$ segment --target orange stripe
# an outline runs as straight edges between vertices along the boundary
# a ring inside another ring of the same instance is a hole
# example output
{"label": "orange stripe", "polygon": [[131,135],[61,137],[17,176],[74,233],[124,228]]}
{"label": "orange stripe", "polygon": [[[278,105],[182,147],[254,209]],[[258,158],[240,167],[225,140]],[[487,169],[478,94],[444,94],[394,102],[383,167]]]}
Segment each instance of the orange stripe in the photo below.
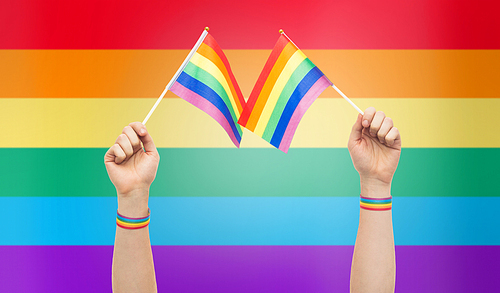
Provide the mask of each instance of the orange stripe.
{"label": "orange stripe", "polygon": [[289,42],[283,49],[275,64],[270,73],[264,85],[254,106],[251,114],[245,127],[250,130],[254,131],[261,114],[271,92],[277,80],[288,61],[294,53],[298,50],[293,44],[294,43]]}
{"label": "orange stripe", "polygon": [[[500,90],[498,79],[500,75],[500,50],[302,50],[311,61],[350,98],[500,98]],[[157,98],[188,54],[189,50],[0,50],[0,98],[70,98],[74,97],[97,98]],[[248,97],[271,51],[267,50],[224,50],[245,97]],[[319,98],[341,98],[332,90],[327,90]],[[169,92],[166,97],[172,98],[177,96]]]}
{"label": "orange stripe", "polygon": [[230,88],[233,98],[233,99],[236,104],[238,108],[240,115],[243,109],[241,104],[238,98],[238,96],[233,84],[229,75],[226,67],[223,62],[218,55],[211,47],[204,43],[202,43],[197,51],[201,55],[205,57],[211,61],[217,66],[224,76]]}

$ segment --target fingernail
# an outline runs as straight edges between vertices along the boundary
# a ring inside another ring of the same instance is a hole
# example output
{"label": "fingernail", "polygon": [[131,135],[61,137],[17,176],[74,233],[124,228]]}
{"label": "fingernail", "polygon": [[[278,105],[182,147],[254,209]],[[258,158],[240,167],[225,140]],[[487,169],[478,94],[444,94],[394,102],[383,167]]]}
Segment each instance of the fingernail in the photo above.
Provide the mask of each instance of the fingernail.
{"label": "fingernail", "polygon": [[369,124],[368,120],[363,120],[363,126],[368,127],[369,125]]}
{"label": "fingernail", "polygon": [[140,134],[145,134],[146,132],[146,131],[143,127],[140,131]]}

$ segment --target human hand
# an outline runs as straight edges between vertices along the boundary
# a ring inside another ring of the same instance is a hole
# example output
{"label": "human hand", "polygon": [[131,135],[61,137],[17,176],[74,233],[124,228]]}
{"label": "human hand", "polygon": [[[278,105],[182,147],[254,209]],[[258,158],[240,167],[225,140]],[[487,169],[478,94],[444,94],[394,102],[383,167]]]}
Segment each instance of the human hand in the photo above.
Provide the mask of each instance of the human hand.
{"label": "human hand", "polygon": [[107,151],[104,157],[105,165],[109,176],[117,191],[118,196],[119,212],[131,217],[137,216],[138,213],[143,214],[147,206],[150,185],[155,178],[159,162],[159,155],[152,138],[143,124],[138,122],[134,122],[125,127],[113,146]]}
{"label": "human hand", "polygon": [[401,139],[399,131],[393,124],[393,120],[380,111],[376,112],[375,108],[371,107],[365,110],[364,115],[359,114],[351,132],[348,144],[348,148],[355,168],[359,172],[362,188],[362,195],[367,196],[375,189],[383,188],[385,193],[390,192],[390,187],[393,176],[399,161],[401,150]]}

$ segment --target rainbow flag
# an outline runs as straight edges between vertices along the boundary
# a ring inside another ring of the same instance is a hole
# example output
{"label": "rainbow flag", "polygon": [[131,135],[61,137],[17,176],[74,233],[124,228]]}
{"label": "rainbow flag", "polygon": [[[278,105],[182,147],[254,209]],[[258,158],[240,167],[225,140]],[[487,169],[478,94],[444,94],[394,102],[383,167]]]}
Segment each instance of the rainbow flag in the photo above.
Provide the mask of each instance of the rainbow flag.
{"label": "rainbow flag", "polygon": [[287,153],[296,129],[301,119],[309,107],[321,93],[332,84],[325,76],[286,35],[282,32],[253,89],[249,99],[238,122],[240,124],[269,142],[274,146]]}
{"label": "rainbow flag", "polygon": [[226,131],[234,144],[239,147],[242,135],[242,129],[237,123],[243,109],[245,102],[240,89],[232,72],[228,61],[225,55],[213,37],[207,32],[202,42],[189,60],[189,61],[172,86],[170,90],[177,95],[205,112],[217,121]]}
{"label": "rainbow flag", "polygon": [[[116,191],[103,166],[102,157],[125,125],[142,118],[165,85],[164,76],[173,77],[181,61],[189,54],[201,25],[209,24],[230,62],[244,96],[249,95],[278,36],[270,27],[288,27],[315,64],[363,109],[372,105],[388,114],[403,134],[403,154],[393,182],[393,215],[397,269],[397,291],[406,293],[477,292],[496,292],[500,286],[499,272],[500,252],[500,217],[496,217],[500,203],[500,135],[495,135],[500,99],[500,38],[491,36],[500,30],[499,1],[419,1],[382,0],[373,5],[366,1],[346,1],[334,6],[330,0],[319,0],[306,5],[283,5],[283,1],[206,1],[122,0],[118,6],[115,1],[24,0],[11,2],[0,9],[0,120],[9,130],[0,140],[0,214],[7,220],[0,230],[0,292],[60,293],[111,292],[111,270],[116,222]],[[359,213],[359,177],[349,158],[346,142],[356,115],[352,108],[329,88],[318,97],[301,122],[289,156],[262,146],[264,141],[256,135],[248,135],[242,143],[244,150],[237,150],[217,124],[199,127],[211,118],[169,91],[147,124],[161,157],[158,173],[150,191],[151,222],[149,226],[159,292],[211,292],[225,293],[284,292],[347,292]]]}

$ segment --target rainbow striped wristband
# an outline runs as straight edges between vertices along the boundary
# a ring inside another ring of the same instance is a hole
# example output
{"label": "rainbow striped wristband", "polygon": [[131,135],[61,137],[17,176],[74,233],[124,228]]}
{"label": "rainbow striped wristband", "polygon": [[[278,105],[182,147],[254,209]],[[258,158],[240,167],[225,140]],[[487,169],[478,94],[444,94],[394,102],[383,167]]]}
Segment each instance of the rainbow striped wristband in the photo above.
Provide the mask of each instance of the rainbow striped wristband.
{"label": "rainbow striped wristband", "polygon": [[360,196],[360,207],[367,210],[378,211],[382,211],[391,210],[392,206],[392,196],[387,198],[373,199],[375,198],[366,198],[362,196]]}
{"label": "rainbow striped wristband", "polygon": [[150,211],[148,208],[148,216],[141,218],[132,218],[121,215],[120,215],[117,210],[117,215],[116,222],[119,227],[126,229],[140,229],[145,227],[149,225],[150,219]]}

